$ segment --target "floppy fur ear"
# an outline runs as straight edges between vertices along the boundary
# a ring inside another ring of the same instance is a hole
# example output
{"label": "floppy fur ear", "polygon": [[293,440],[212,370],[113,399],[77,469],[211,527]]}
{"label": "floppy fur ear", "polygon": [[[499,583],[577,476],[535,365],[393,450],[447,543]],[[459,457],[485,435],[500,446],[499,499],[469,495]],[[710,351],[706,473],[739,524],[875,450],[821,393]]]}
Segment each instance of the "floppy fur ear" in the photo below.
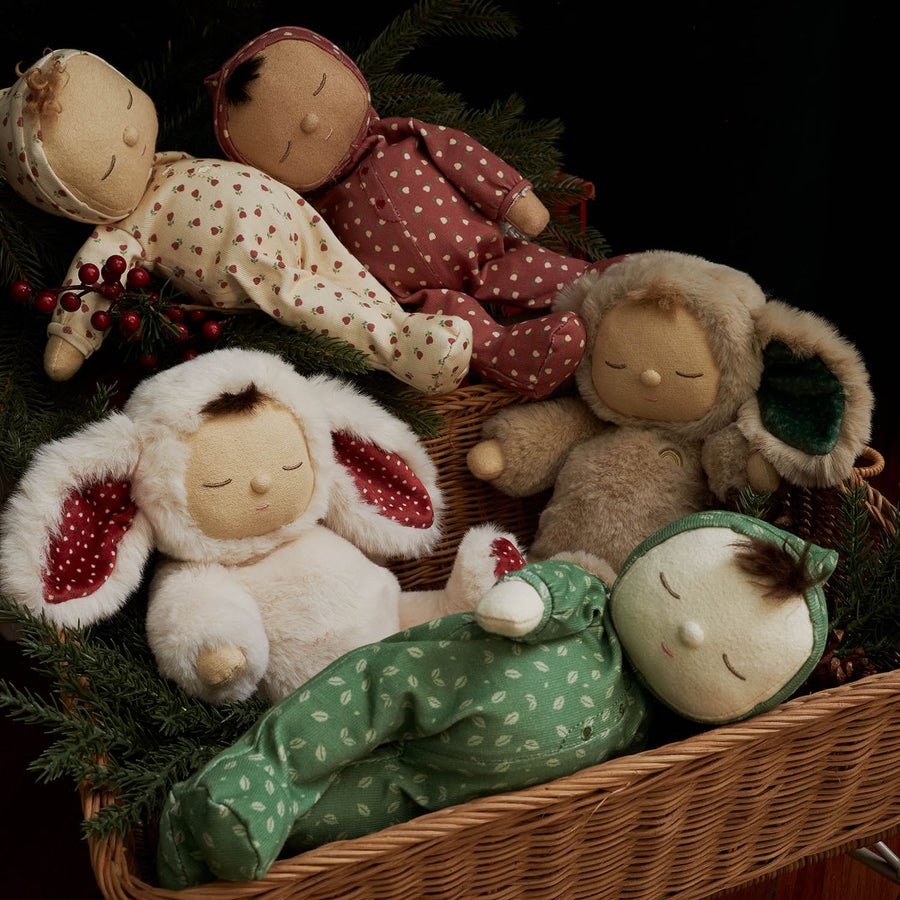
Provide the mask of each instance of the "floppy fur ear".
{"label": "floppy fur ear", "polygon": [[415,434],[406,424],[351,386],[325,376],[314,379],[314,388],[321,398],[331,434],[336,473],[324,522],[327,526],[349,540],[366,553],[378,558],[411,557],[428,552],[439,537],[443,504],[435,466]]}
{"label": "floppy fur ear", "polygon": [[794,484],[814,488],[834,486],[848,478],[869,437],[874,402],[865,365],[858,351],[827,322],[814,314],[793,308],[777,301],[771,301],[753,313],[763,355],[763,372],[758,392],[740,408],[738,426],[753,448],[760,450],[781,475]]}
{"label": "floppy fur ear", "polygon": [[131,498],[130,483],[141,450],[135,426],[127,416],[117,412],[65,438],[46,444],[39,450],[8,501],[0,522],[0,589],[6,595],[59,626],[85,626],[114,614],[140,584],[144,566],[153,548],[152,529]]}

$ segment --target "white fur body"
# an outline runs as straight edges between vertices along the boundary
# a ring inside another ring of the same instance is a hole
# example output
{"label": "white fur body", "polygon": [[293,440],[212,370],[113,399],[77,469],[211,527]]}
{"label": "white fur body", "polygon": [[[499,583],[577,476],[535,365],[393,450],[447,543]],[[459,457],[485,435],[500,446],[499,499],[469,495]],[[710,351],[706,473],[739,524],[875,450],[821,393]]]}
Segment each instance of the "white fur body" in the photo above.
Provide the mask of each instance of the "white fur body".
{"label": "white fur body", "polygon": [[[275,703],[342,654],[356,647],[381,639],[399,630],[400,584],[389,570],[372,562],[351,544],[324,527],[314,526],[296,539],[278,547],[261,558],[242,565],[198,564],[169,561],[159,566],[151,583],[147,625],[148,638],[162,674],[183,684],[191,692],[215,704],[245,698],[256,692]],[[198,677],[193,663],[201,652],[225,645],[237,646],[248,660],[245,670],[234,680],[222,686],[206,686]]]}

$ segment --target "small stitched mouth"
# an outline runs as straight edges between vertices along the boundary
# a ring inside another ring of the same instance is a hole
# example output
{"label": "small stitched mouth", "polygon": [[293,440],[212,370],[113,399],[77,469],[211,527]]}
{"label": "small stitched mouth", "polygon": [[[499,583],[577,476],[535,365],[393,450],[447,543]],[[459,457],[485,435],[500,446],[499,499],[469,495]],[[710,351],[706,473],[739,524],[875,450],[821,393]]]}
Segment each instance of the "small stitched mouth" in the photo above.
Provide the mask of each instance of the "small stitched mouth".
{"label": "small stitched mouth", "polygon": [[325,138],[325,142],[329,140],[333,134],[334,130],[334,128],[332,127]]}
{"label": "small stitched mouth", "polygon": [[675,655],[672,652],[667,646],[665,642],[661,642],[661,647],[665,654],[671,658],[674,658]]}
{"label": "small stitched mouth", "polygon": [[265,505],[256,507],[256,511],[262,511],[269,508],[269,503]]}

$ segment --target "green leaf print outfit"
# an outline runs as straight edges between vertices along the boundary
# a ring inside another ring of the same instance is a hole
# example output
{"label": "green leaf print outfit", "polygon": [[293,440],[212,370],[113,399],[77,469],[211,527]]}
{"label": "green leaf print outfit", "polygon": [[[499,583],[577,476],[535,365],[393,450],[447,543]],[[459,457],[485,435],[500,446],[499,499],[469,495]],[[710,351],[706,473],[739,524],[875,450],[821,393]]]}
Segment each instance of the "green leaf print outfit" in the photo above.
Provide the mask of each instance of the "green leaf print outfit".
{"label": "green leaf print outfit", "polygon": [[573,563],[552,561],[534,564],[504,577],[524,580],[538,591],[546,610],[534,630],[514,640],[485,632],[468,613],[435,620],[346,654],[273,708],[242,739],[172,791],[160,821],[159,874],[164,887],[179,889],[214,879],[250,880],[262,877],[281,853],[294,854],[329,841],[357,837],[422,814],[488,794],[513,790],[548,781],[642,746],[648,710],[645,695],[624,669],[622,652],[607,615],[608,586]]}

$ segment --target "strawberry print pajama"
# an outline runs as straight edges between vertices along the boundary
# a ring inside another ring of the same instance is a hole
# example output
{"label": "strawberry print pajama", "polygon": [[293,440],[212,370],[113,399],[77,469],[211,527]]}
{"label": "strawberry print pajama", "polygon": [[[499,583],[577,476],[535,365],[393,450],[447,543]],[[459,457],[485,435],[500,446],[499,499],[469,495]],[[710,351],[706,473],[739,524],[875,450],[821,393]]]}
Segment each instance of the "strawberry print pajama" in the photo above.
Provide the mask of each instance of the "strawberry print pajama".
{"label": "strawberry print pajama", "polygon": [[159,874],[164,887],[179,889],[215,879],[246,880],[261,878],[279,855],[296,853],[332,840],[361,836],[424,813],[492,793],[509,791],[544,782],[641,747],[649,713],[645,694],[624,668],[621,648],[606,613],[608,587],[573,563],[551,561],[529,565],[503,578],[524,580],[540,594],[546,612],[534,630],[515,640],[484,632],[467,613],[435,620],[344,655],[264,715],[246,736],[172,791],[160,822]]}
{"label": "strawberry print pajama", "polygon": [[[260,309],[290,327],[339,337],[367,354],[373,366],[422,391],[440,393],[456,388],[467,372],[471,346],[470,324],[448,314],[408,313],[345,248],[316,210],[299,195],[253,168],[237,163],[192,158],[183,154],[159,154],[144,199],[129,217],[113,224],[97,227],[80,251],[68,274],[67,284],[79,284],[77,270],[88,261],[101,267],[110,254],[123,255],[129,266],[140,265],[167,279],[197,301],[224,309]],[[104,335],[91,325],[91,313],[109,304],[98,292],[85,295],[81,308],[71,313],[57,308],[47,332],[64,338],[87,356],[99,346]]]}

